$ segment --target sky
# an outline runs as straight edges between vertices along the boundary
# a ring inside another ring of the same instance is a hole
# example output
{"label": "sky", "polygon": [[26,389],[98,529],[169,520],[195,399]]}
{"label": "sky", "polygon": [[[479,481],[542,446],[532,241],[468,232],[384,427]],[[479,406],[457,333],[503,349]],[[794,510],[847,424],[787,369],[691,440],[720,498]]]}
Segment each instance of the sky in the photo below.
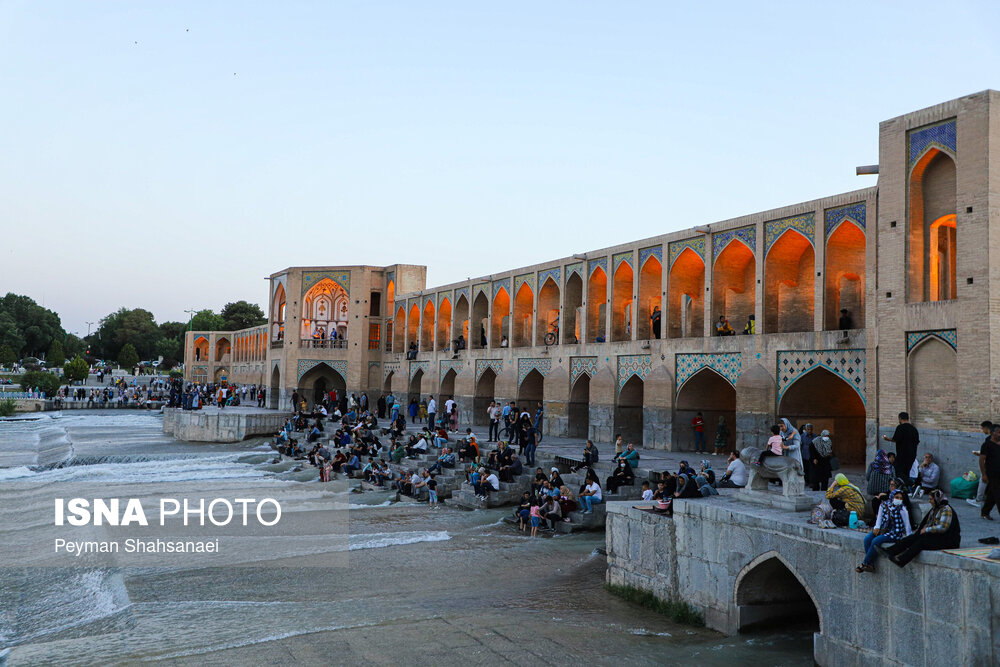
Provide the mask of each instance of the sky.
{"label": "sky", "polygon": [[121,307],[149,309],[160,320],[187,320],[186,309],[213,308],[241,299],[266,304],[266,276],[287,266],[412,263],[427,265],[429,287],[873,185],[877,177],[855,175],[855,166],[876,163],[879,121],[988,88],[1000,88],[1000,2],[504,2],[39,2],[0,0],[0,291],[26,294],[60,314],[66,329],[84,336],[89,324]]}

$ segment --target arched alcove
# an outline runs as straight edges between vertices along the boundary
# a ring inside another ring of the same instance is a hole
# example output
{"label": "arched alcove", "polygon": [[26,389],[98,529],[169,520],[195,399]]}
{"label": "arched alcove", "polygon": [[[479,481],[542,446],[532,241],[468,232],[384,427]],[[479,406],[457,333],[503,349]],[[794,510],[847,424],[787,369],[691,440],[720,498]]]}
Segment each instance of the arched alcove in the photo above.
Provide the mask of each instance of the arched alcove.
{"label": "arched alcove", "polygon": [[537,407],[538,403],[544,401],[544,378],[539,371],[533,369],[527,374],[518,387],[517,401],[517,405],[520,410],[526,410],[533,415]]}
{"label": "arched alcove", "polygon": [[824,323],[827,330],[839,329],[840,309],[848,309],[854,328],[865,328],[864,296],[865,292],[865,267],[866,239],[864,231],[850,220],[843,220],[828,237],[826,244],[825,306]]}
{"label": "arched alcove", "polygon": [[705,267],[704,261],[696,252],[686,247],[677,257],[671,266],[669,274],[668,312],[668,338],[704,337],[704,313]]}
{"label": "arched alcove", "polygon": [[676,447],[683,451],[693,451],[695,443],[692,422],[697,413],[701,411],[705,423],[704,428],[707,448],[711,448],[716,438],[720,417],[725,418],[729,436],[727,442],[727,452],[735,448],[736,391],[732,384],[711,368],[701,369],[687,380],[680,388],[675,401],[675,416],[673,420],[673,441]]}
{"label": "arched alcove", "polygon": [[742,632],[757,629],[773,631],[777,626],[781,628],[812,629],[822,633],[820,609],[809,590],[784,559],[775,552],[770,552],[755,559],[738,574],[735,584],[734,596],[737,613],[737,629]]}
{"label": "arched alcove", "polygon": [[279,368],[276,364],[272,370],[268,394],[268,407],[271,409],[277,409],[279,405],[279,397],[281,385],[280,382],[280,373]]}
{"label": "arched alcove", "polygon": [[490,348],[501,348],[503,341],[506,337],[508,346],[510,345],[510,298],[505,288],[501,287],[497,292],[493,300],[490,319],[491,329]]}
{"label": "arched alcove", "polygon": [[767,253],[764,270],[764,316],[766,333],[781,333],[807,331],[813,330],[813,317],[815,297],[814,250],[810,240],[795,229],[787,229],[771,246]]}
{"label": "arched alcove", "polygon": [[492,401],[495,399],[495,392],[496,374],[491,368],[487,368],[483,372],[480,377],[476,382],[474,400],[473,419],[474,424],[479,425],[488,425],[489,421],[487,413],[487,409]]}
{"label": "arched alcove", "polygon": [[588,282],[587,303],[587,342],[595,342],[599,337],[603,339],[606,333],[607,299],[607,275],[601,267],[597,267],[593,271]]}
{"label": "arched alcove", "polygon": [[614,272],[611,301],[612,305],[611,340],[616,341],[631,340],[632,336],[633,318],[632,308],[633,298],[633,287],[634,273],[630,264],[623,260]]}
{"label": "arched alcove", "polygon": [[734,239],[720,252],[714,263],[712,279],[712,321],[716,322],[720,316],[725,316],[736,331],[742,331],[749,316],[755,314],[756,296],[756,262],[754,252],[739,239]]}
{"label": "arched alcove", "polygon": [[567,411],[568,421],[568,437],[589,438],[590,376],[584,373],[579,376],[571,389]]}
{"label": "arched alcove", "polygon": [[936,301],[956,298],[957,230],[956,220],[957,204],[956,167],[952,157],[936,148],[930,148],[916,161],[910,174],[908,247],[909,279],[908,297],[910,301]]}
{"label": "arched alcove", "polygon": [[455,382],[457,375],[456,371],[453,369],[449,369],[441,380],[438,395],[442,410],[444,407],[443,402],[449,398],[453,398],[455,394]]}
{"label": "arched alcove", "polygon": [[536,334],[535,345],[545,345],[545,335],[553,331],[555,326],[562,327],[559,315],[559,305],[560,297],[559,288],[554,280],[550,276],[540,288],[538,297]]}
{"label": "arched alcove", "polygon": [[[649,256],[640,270],[638,301],[638,316],[635,324],[638,328],[637,333],[638,339],[655,339],[662,336],[662,265],[656,256]],[[661,311],[659,319],[659,331],[653,331],[652,316],[656,310]]]}
{"label": "arched alcove", "polygon": [[909,401],[908,406],[912,421],[920,428],[959,428],[958,416],[959,389],[956,350],[935,336],[927,336],[914,347],[907,356]]}
{"label": "arched alcove", "polygon": [[476,296],[473,303],[472,320],[471,324],[472,328],[470,333],[471,339],[469,347],[473,349],[481,349],[487,347],[488,343],[488,338],[490,334],[489,309],[489,303],[485,293],[479,292]]}
{"label": "arched alcove", "polygon": [[438,308],[437,319],[437,340],[436,349],[443,350],[449,347],[452,343],[453,338],[450,336],[452,329],[452,320],[453,316],[451,303],[448,298],[443,298]]}
{"label": "arched alcove", "polygon": [[780,400],[778,412],[778,418],[787,418],[795,426],[812,422],[815,434],[824,429],[830,430],[835,452],[842,464],[864,464],[866,447],[865,406],[859,394],[841,377],[822,367],[816,367],[804,374],[786,388]]}
{"label": "arched alcove", "polygon": [[642,445],[643,435],[644,381],[634,374],[619,390],[614,412],[614,432],[621,434],[625,443],[631,442],[637,445]]}
{"label": "arched alcove", "polygon": [[562,321],[560,325],[562,332],[561,337],[564,344],[576,344],[580,342],[582,333],[581,327],[584,320],[582,310],[583,281],[579,273],[573,272],[566,280],[566,290]]}
{"label": "arched alcove", "polygon": [[420,349],[423,351],[434,351],[435,317],[435,307],[432,300],[428,300],[424,307],[421,328],[421,340]]}
{"label": "arched alcove", "polygon": [[514,328],[511,343],[513,347],[523,347],[531,345],[532,337],[532,327],[534,307],[534,293],[526,280],[517,290],[514,303]]}
{"label": "arched alcove", "polygon": [[339,399],[346,396],[346,382],[341,374],[325,363],[320,363],[308,371],[299,379],[297,391],[302,400],[306,400],[310,409],[323,399],[323,395],[332,391],[336,390]]}

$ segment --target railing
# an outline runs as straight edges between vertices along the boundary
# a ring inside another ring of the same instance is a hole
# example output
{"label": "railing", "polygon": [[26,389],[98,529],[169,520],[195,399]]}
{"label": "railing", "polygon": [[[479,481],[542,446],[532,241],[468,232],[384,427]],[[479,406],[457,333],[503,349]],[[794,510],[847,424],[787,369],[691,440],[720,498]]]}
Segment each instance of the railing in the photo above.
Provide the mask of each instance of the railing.
{"label": "railing", "polygon": [[328,339],[302,338],[301,341],[301,347],[307,349],[346,349],[348,342],[345,338]]}
{"label": "railing", "polygon": [[30,392],[20,391],[0,391],[0,400],[7,399],[27,399],[36,398],[40,400],[44,398],[44,393],[41,393],[37,396],[33,397]]}

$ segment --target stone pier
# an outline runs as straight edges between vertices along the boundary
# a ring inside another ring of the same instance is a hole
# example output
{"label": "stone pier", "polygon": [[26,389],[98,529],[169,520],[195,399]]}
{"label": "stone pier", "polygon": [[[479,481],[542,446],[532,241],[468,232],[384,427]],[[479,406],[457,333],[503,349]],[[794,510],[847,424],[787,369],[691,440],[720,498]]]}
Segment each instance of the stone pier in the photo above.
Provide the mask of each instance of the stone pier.
{"label": "stone pier", "polygon": [[163,432],[179,440],[195,442],[238,442],[250,437],[274,434],[282,427],[291,413],[284,411],[237,407],[220,410],[216,408],[206,408],[194,411],[186,411],[175,408],[166,408],[163,412]]}

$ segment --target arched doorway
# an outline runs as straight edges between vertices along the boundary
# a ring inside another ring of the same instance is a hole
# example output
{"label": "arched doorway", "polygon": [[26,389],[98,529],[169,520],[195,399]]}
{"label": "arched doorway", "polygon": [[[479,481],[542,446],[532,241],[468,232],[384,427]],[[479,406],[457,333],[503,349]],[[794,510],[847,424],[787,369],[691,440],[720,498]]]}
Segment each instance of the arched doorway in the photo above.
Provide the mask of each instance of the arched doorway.
{"label": "arched doorway", "polygon": [[393,351],[397,353],[405,352],[406,318],[405,309],[401,304],[397,309],[393,326]]}
{"label": "arched doorway", "polygon": [[655,311],[662,309],[662,266],[657,257],[650,255],[640,269],[638,303],[639,312],[636,324],[638,328],[637,335],[639,339],[656,339],[662,337],[662,311],[659,318],[658,331],[653,331],[652,317]]}
{"label": "arched doorway", "polygon": [[392,380],[394,375],[394,371],[389,371],[389,372],[384,379],[382,385],[382,389],[384,394],[388,395],[392,393]]}
{"label": "arched doorway", "polygon": [[545,344],[545,336],[552,331],[554,326],[563,327],[560,321],[559,302],[560,298],[559,289],[554,280],[550,276],[542,286],[539,291],[537,311],[537,317],[535,345],[541,346]]}
{"label": "arched doorway", "polygon": [[694,451],[695,441],[692,420],[701,411],[705,424],[706,447],[710,452],[717,435],[720,416],[725,418],[729,434],[726,451],[732,451],[735,447],[735,438],[736,390],[728,381],[715,371],[709,368],[703,368],[688,379],[680,388],[675,403],[675,416],[673,420],[673,441],[678,449],[685,451]]}
{"label": "arched doorway", "polygon": [[226,338],[219,338],[216,343],[215,363],[229,363],[229,357],[232,347],[230,341]]}
{"label": "arched doorway", "polygon": [[538,406],[538,404],[544,400],[544,393],[543,388],[544,382],[544,378],[539,371],[532,369],[525,377],[518,388],[517,403],[519,410],[528,412],[533,415]]}
{"label": "arched doorway", "polygon": [[309,370],[299,379],[297,391],[301,399],[307,401],[307,408],[312,408],[318,401],[322,400],[323,394],[335,390],[337,391],[338,399],[343,399],[346,395],[346,381],[340,374],[326,363],[320,363]]}
{"label": "arched doorway", "polygon": [[631,442],[637,445],[641,445],[643,441],[643,417],[644,383],[637,375],[632,375],[618,393],[618,398],[614,413],[614,434],[621,434],[625,443]]}
{"label": "arched doorway", "polygon": [[607,273],[599,266],[592,271],[588,284],[587,301],[587,342],[600,342],[598,338],[604,339],[606,332],[607,302]]}
{"label": "arched doorway", "polygon": [[473,349],[481,349],[488,347],[488,338],[490,334],[489,309],[489,303],[485,293],[480,291],[475,298],[473,304],[472,318],[469,347]]}
{"label": "arched doorway", "polygon": [[737,576],[734,595],[737,612],[737,629],[742,632],[757,629],[771,629],[775,627],[801,629],[811,629],[821,633],[821,620],[818,607],[808,589],[785,561],[775,551],[755,559]]}
{"label": "arched doorway", "polygon": [[514,305],[514,329],[511,344],[515,347],[531,346],[534,305],[534,295],[527,281],[520,285],[516,293]]}
{"label": "arched doorway", "polygon": [[268,395],[268,407],[271,409],[277,409],[279,406],[280,382],[280,373],[279,368],[276,364],[272,370]]}
{"label": "arched doorway", "polygon": [[224,383],[228,381],[229,377],[229,373],[228,369],[224,367],[220,367],[215,371],[214,378],[214,383]]}
{"label": "arched doorway", "polygon": [[464,294],[457,299],[452,318],[452,332],[451,336],[452,340],[457,340],[461,334],[463,338],[467,348],[473,346],[470,337],[469,302]]}
{"label": "arched doorway", "polygon": [[578,344],[581,339],[581,325],[583,321],[582,310],[582,295],[583,283],[579,273],[573,272],[566,281],[566,290],[562,321],[560,325],[562,342],[566,344]]}
{"label": "arched doorway", "polygon": [[806,373],[786,388],[779,402],[778,418],[786,418],[797,427],[806,423],[813,423],[815,434],[826,428],[830,431],[835,451],[841,463],[852,464],[864,464],[866,451],[865,406],[859,394],[842,378],[824,368],[818,367]]}
{"label": "arched doorway", "polygon": [[450,398],[454,398],[455,392],[455,382],[457,374],[454,369],[449,369],[441,380],[439,388],[439,392],[438,399],[442,409],[444,407],[443,402]]}
{"label": "arched doorway", "polygon": [[705,266],[704,260],[690,248],[685,248],[672,263],[669,273],[669,291],[668,295],[669,323],[668,338],[697,337],[704,337],[704,312]]}
{"label": "arched doorway", "polygon": [[590,376],[584,373],[576,381],[571,390],[568,408],[568,427],[567,432],[570,437],[583,438],[589,438],[589,414],[590,392]]}
{"label": "arched doorway", "polygon": [[407,400],[409,402],[415,399],[419,403],[421,399],[421,385],[424,373],[422,369],[418,369],[412,376],[409,382]]}
{"label": "arched doorway", "polygon": [[719,316],[725,316],[731,325],[737,332],[742,331],[749,317],[755,314],[756,294],[756,263],[753,251],[739,239],[732,239],[718,255],[714,264],[712,278],[712,321],[717,323]]}
{"label": "arched doorway", "polygon": [[955,216],[957,209],[956,165],[951,156],[935,148],[931,148],[914,163],[910,178],[910,220],[908,238],[909,276],[909,301],[936,301],[956,298],[957,225]]}
{"label": "arched doorway", "polygon": [[626,261],[622,261],[614,272],[614,278],[612,288],[612,304],[611,341],[618,341],[631,340],[632,336],[633,318],[632,306],[633,300],[633,287],[634,273],[630,264]]}
{"label": "arched doorway", "polygon": [[410,308],[407,320],[407,342],[406,346],[408,351],[410,343],[416,344],[418,350],[420,346],[419,333],[420,335],[420,310],[419,305],[415,304]]}
{"label": "arched doorway", "polygon": [[501,348],[506,337],[508,347],[510,344],[510,298],[505,288],[501,287],[494,296],[490,319],[491,327],[490,348]]}
{"label": "arched doorway", "polygon": [[282,340],[284,336],[284,330],[286,307],[286,297],[284,287],[279,283],[275,289],[271,305],[271,319],[272,323],[271,330],[272,334],[271,339],[274,341]]}
{"label": "arched doorway", "polygon": [[487,409],[491,402],[495,400],[495,389],[496,375],[492,368],[486,368],[476,383],[473,405],[473,423],[477,425],[488,425],[489,421],[487,413]]}
{"label": "arched doorway", "polygon": [[421,342],[420,347],[421,351],[434,351],[435,315],[435,309],[433,301],[429,299],[424,306],[421,330]]}
{"label": "arched doorway", "polygon": [[795,229],[787,229],[772,245],[768,251],[765,260],[764,278],[765,288],[764,293],[765,333],[787,333],[813,330],[813,318],[815,294],[814,253],[811,241]]}
{"label": "arched doorway", "polygon": [[437,327],[437,343],[436,348],[439,350],[444,350],[450,347],[453,338],[457,338],[457,336],[451,337],[450,335],[452,328],[452,309],[450,300],[447,298],[443,298],[438,309],[437,318],[438,322]]}
{"label": "arched doorway", "polygon": [[910,351],[907,358],[909,399],[908,406],[912,422],[920,428],[960,428],[958,416],[958,398],[959,388],[957,366],[957,352],[950,346],[935,336],[927,336]]}
{"label": "arched doorway", "polygon": [[207,362],[209,359],[209,344],[207,338],[200,336],[194,340],[194,360],[198,362]]}
{"label": "arched doorway", "polygon": [[849,220],[843,220],[827,238],[826,257],[825,296],[826,294],[825,330],[835,330],[839,328],[840,309],[847,309],[853,322],[853,328],[865,328],[864,310],[866,237],[861,228]]}

